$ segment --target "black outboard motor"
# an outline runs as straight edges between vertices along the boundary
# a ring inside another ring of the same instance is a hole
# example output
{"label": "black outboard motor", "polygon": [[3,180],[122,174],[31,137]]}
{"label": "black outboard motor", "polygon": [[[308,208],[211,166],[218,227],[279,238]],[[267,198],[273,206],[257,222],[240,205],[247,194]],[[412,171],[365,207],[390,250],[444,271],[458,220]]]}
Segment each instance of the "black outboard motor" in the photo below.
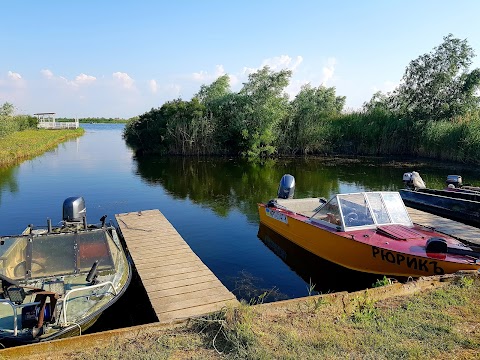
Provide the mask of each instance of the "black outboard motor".
{"label": "black outboard motor", "polygon": [[85,202],[83,197],[70,197],[65,199],[63,205],[63,220],[69,222],[85,222],[86,216],[86,209]]}
{"label": "black outboard motor", "polygon": [[279,185],[277,197],[279,198],[286,199],[293,198],[294,194],[295,186],[295,179],[292,175],[288,174],[284,174],[282,178]]}
{"label": "black outboard motor", "polygon": [[446,180],[446,184],[449,188],[450,186],[448,185],[452,185],[456,188],[458,188],[462,187],[462,177],[459,175],[448,175]]}

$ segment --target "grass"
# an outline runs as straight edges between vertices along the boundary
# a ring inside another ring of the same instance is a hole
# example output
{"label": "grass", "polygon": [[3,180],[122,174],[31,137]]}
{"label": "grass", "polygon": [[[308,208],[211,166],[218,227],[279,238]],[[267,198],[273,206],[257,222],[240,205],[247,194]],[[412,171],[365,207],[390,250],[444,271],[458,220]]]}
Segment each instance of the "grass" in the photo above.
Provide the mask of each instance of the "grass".
{"label": "grass", "polygon": [[392,284],[392,280],[385,276],[381,279],[377,279],[377,280],[373,285],[372,283],[372,287],[379,287],[388,285]]}
{"label": "grass", "polygon": [[376,302],[366,296],[354,297],[348,307],[340,301],[328,300],[317,302],[306,300],[281,306],[267,306],[254,307],[244,304],[237,308],[225,309],[210,316],[192,321],[175,329],[161,330],[136,336],[132,339],[112,341],[109,345],[78,352],[65,353],[62,357],[72,359],[90,359],[93,351],[97,359],[113,359],[121,357],[127,359],[333,359],[412,359],[425,358],[448,359],[476,359],[480,351],[480,279],[466,277],[443,287],[408,296],[396,297]]}
{"label": "grass", "polygon": [[33,157],[53,148],[63,141],[83,135],[84,131],[82,128],[77,129],[59,130],[31,129],[12,133],[0,139],[0,167],[5,167]]}

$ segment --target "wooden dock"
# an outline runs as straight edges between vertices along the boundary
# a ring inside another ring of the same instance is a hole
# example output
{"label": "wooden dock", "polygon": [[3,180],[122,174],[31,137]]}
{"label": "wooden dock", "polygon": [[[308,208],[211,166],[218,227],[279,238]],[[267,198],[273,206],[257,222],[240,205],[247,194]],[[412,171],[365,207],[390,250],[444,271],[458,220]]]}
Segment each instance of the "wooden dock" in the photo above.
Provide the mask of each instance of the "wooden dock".
{"label": "wooden dock", "polygon": [[180,235],[159,210],[148,210],[136,212],[119,214],[115,216],[129,252],[150,300],[152,306],[160,322],[169,322],[203,315],[216,311],[229,304],[238,304],[236,299],[192,250]]}
{"label": "wooden dock", "polygon": [[476,245],[480,245],[480,229],[475,227],[471,226],[452,220],[408,207],[406,208],[413,222],[419,224],[434,228],[436,231],[441,232],[456,238],[472,243]]}

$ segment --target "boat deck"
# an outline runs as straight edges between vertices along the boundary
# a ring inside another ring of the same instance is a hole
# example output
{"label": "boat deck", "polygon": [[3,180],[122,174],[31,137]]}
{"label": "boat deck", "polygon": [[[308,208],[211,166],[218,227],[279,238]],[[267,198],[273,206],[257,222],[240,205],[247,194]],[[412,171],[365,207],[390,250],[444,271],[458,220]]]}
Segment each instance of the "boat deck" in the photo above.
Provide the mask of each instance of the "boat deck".
{"label": "boat deck", "polygon": [[159,210],[149,210],[143,211],[119,214],[115,215],[121,232],[136,269],[145,288],[152,306],[160,322],[170,322],[187,318],[200,316],[216,311],[229,304],[237,304],[236,298],[216,277],[211,271],[190,248],[185,241]]}
{"label": "boat deck", "polygon": [[291,211],[310,217],[314,214],[319,207],[323,204],[320,200],[320,198],[311,198],[289,199],[282,199],[278,198],[274,200],[276,200],[278,204],[287,208]]}
{"label": "boat deck", "polygon": [[[411,219],[415,223],[434,228],[437,231],[476,245],[480,245],[480,229],[475,227],[471,226],[452,220],[426,212],[409,207],[406,207]],[[309,217],[313,215],[315,211],[321,204],[319,198],[307,198],[303,199],[276,199],[278,204],[286,207],[290,210]]]}
{"label": "boat deck", "polygon": [[480,229],[466,224],[435,215],[419,210],[408,207],[406,208],[413,222],[422,225],[432,227],[437,231],[468,242],[472,243],[476,245],[480,245]]}

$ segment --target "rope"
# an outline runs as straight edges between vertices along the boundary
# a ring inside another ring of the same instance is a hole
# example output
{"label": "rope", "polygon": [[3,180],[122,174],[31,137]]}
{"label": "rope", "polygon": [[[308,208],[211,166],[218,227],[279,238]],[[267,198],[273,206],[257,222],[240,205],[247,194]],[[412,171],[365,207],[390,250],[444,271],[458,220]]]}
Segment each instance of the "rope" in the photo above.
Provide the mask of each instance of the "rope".
{"label": "rope", "polygon": [[66,326],[76,325],[79,329],[79,336],[83,335],[82,334],[82,330],[81,327],[78,323],[72,322],[67,323],[63,324],[63,326],[68,327]]}

